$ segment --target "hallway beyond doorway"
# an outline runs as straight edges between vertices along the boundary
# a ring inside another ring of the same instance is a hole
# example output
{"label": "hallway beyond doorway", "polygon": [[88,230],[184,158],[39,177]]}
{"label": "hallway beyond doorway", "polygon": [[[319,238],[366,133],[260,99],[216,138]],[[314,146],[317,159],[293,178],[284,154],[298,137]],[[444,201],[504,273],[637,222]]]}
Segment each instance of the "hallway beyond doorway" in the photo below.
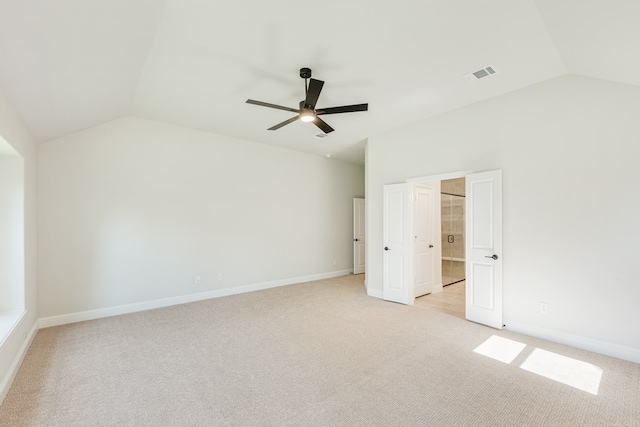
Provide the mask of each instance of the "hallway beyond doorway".
{"label": "hallway beyond doorway", "polygon": [[414,305],[421,308],[430,309],[461,318],[465,320],[465,281],[463,280],[454,284],[444,287],[442,292],[428,294],[415,299]]}

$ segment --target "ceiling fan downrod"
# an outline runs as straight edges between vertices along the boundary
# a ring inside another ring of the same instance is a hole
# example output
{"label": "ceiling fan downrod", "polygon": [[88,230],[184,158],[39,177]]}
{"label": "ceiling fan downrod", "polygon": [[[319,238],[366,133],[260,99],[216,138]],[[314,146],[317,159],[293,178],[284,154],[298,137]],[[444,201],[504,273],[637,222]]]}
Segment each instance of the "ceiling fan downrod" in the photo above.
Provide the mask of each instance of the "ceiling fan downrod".
{"label": "ceiling fan downrod", "polygon": [[304,67],[300,69],[300,77],[304,79],[305,81],[305,98],[306,98],[308,91],[308,79],[312,77],[312,72],[310,68]]}

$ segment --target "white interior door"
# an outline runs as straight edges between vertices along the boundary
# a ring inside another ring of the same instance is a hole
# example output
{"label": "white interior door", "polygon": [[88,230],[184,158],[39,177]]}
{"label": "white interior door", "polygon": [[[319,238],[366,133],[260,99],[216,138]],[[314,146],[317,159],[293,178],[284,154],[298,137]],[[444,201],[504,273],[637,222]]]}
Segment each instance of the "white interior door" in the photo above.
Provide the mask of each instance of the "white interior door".
{"label": "white interior door", "polygon": [[415,203],[414,206],[414,240],[413,244],[414,256],[414,296],[418,297],[433,292],[435,281],[435,251],[434,247],[436,238],[435,227],[435,192],[433,188],[429,188],[425,186],[416,186],[414,192]]}
{"label": "white interior door", "polygon": [[502,174],[499,170],[467,175],[466,179],[466,318],[471,321],[487,325],[499,329],[503,327],[502,286]]}
{"label": "white interior door", "polygon": [[409,184],[384,185],[383,210],[383,254],[383,299],[404,304],[413,304],[413,283],[410,279],[411,248],[409,230],[409,226],[411,218],[412,201]]}
{"label": "white interior door", "polygon": [[366,245],[365,236],[365,199],[361,198],[354,198],[353,203],[353,228],[354,232],[353,243],[354,268],[353,269],[354,274],[361,274],[365,272],[365,249]]}

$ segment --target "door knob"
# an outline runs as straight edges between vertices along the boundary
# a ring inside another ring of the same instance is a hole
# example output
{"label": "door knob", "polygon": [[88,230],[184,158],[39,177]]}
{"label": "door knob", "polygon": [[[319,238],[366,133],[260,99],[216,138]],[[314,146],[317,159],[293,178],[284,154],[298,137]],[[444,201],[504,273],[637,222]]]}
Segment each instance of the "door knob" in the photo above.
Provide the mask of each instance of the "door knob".
{"label": "door knob", "polygon": [[391,250],[387,247],[384,247],[385,252],[386,251]]}
{"label": "door knob", "polygon": [[429,246],[429,248],[433,248],[434,247],[431,243]]}
{"label": "door knob", "polygon": [[495,254],[491,256],[484,256],[487,258],[492,258],[493,260],[497,260],[498,258],[499,257]]}
{"label": "door knob", "polygon": [[360,241],[356,238],[354,239],[353,240],[357,242],[358,241]]}

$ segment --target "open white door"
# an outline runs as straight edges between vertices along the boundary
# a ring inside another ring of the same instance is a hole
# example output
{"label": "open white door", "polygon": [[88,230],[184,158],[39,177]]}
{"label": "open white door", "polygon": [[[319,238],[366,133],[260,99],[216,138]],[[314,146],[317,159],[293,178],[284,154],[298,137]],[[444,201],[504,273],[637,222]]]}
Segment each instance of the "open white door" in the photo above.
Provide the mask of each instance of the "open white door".
{"label": "open white door", "polygon": [[466,319],[499,329],[503,328],[502,291],[502,172],[499,170],[467,175],[466,179]]}
{"label": "open white door", "polygon": [[365,272],[365,249],[366,245],[365,236],[365,199],[361,198],[354,198],[353,203],[353,213],[354,217],[353,222],[354,235],[353,240],[354,269],[353,274],[361,274]]}
{"label": "open white door", "polygon": [[383,257],[383,299],[404,304],[414,304],[412,280],[410,278],[411,247],[410,243],[409,226],[411,218],[412,201],[409,184],[384,185],[383,212]]}
{"label": "open white door", "polygon": [[436,251],[434,247],[436,243],[435,220],[435,190],[425,184],[415,186],[414,193],[414,211],[413,236],[414,240],[413,244],[414,292],[415,297],[422,296],[432,292],[435,284],[435,255]]}

